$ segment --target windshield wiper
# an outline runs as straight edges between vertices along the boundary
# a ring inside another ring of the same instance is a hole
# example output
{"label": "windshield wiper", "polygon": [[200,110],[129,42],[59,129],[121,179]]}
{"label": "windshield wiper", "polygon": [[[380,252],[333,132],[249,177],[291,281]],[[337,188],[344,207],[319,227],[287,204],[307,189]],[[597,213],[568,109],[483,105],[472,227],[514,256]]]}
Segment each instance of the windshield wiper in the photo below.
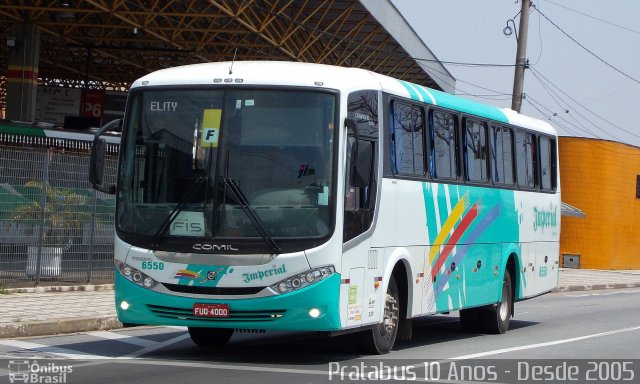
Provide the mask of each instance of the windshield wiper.
{"label": "windshield wiper", "polygon": [[167,229],[175,219],[182,210],[182,209],[188,200],[194,193],[200,185],[204,184],[207,180],[207,178],[199,174],[196,179],[179,202],[176,205],[165,219],[153,236],[151,242],[151,249],[156,250],[159,246],[163,236]]}
{"label": "windshield wiper", "polygon": [[241,207],[266,243],[271,249],[273,253],[280,253],[281,248],[277,244],[272,236],[266,228],[264,224],[257,214],[252,210],[246,197],[238,185],[235,180],[225,177],[223,177],[225,188],[228,188],[231,193],[232,197]]}

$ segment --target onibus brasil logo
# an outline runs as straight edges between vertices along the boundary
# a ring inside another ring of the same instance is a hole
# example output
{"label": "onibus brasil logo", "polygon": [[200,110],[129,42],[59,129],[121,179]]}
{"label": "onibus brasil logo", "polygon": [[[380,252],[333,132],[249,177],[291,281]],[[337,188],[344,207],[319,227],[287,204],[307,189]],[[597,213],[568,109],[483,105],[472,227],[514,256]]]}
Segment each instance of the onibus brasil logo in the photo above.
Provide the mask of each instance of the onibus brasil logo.
{"label": "onibus brasil logo", "polygon": [[68,374],[72,373],[73,369],[72,365],[61,365],[54,362],[40,363],[36,360],[32,361],[26,360],[10,360],[8,364],[9,376],[10,383],[44,383],[42,384],[54,383],[58,384],[67,383]]}

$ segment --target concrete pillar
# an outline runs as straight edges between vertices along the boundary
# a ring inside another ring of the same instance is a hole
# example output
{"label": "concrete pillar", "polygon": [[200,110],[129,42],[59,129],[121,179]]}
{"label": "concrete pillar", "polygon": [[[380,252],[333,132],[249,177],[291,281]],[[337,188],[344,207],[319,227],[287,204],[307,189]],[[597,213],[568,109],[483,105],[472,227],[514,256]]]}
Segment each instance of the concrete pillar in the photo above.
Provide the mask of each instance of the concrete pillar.
{"label": "concrete pillar", "polygon": [[14,24],[7,35],[8,57],[6,106],[6,119],[31,122],[35,121],[35,116],[38,70],[40,39],[40,34],[34,25]]}

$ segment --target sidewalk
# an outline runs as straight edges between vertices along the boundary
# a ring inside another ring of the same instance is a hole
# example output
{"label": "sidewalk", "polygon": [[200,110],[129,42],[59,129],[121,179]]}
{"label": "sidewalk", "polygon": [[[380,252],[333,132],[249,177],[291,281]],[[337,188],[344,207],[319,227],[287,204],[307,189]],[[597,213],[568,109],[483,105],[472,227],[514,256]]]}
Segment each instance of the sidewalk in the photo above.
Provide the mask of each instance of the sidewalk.
{"label": "sidewalk", "polygon": [[[121,326],[115,316],[113,285],[102,285],[75,286],[63,287],[46,287],[9,289],[7,294],[0,295],[0,338],[9,338],[113,329]],[[640,287],[640,270],[612,271],[571,269],[561,269],[557,291],[581,291],[603,289],[616,289]]]}

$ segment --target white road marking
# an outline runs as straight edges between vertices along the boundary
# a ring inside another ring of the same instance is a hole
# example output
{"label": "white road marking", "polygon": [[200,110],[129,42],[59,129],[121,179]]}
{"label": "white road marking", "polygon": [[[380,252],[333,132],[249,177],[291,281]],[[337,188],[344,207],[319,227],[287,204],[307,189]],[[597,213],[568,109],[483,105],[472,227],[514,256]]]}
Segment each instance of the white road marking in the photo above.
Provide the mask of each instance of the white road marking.
{"label": "white road marking", "polygon": [[168,361],[153,359],[132,359],[117,361],[120,363],[148,365],[171,366],[216,369],[225,370],[248,371],[262,372],[281,373],[306,374],[319,375],[327,376],[329,374],[328,370],[295,369],[289,368],[277,368],[265,366],[253,366],[245,365],[225,364],[207,363],[188,361]]}
{"label": "white road marking", "polygon": [[[28,350],[40,353],[44,353],[74,360],[93,360],[112,359],[113,357],[85,353],[64,348],[35,343],[19,340],[0,340],[0,344],[11,347],[18,348],[21,350]],[[25,356],[25,358],[41,358],[37,357]],[[9,352],[15,352],[14,350]]]}
{"label": "white road marking", "polygon": [[587,293],[581,294],[567,294],[562,296],[564,297],[579,298],[583,297],[598,296],[608,296],[622,294],[635,294],[640,293],[640,290],[620,290],[620,291],[598,292]]}
{"label": "white road marking", "polygon": [[587,335],[573,338],[557,340],[548,342],[525,345],[516,347],[506,348],[472,354],[448,358],[452,360],[458,360],[473,359],[488,356],[524,350],[544,347],[563,344],[595,338],[636,331],[640,330],[640,326],[635,326],[616,330]]}
{"label": "white road marking", "polygon": [[188,328],[185,326],[162,326],[162,328],[168,328],[177,330],[186,331],[187,331]]}
{"label": "white road marking", "polygon": [[[64,348],[39,344],[18,340],[0,340],[0,345],[3,345],[16,348],[20,350],[28,350],[36,353],[40,353],[52,355],[56,357],[74,360],[102,360],[133,359],[144,354],[163,348],[189,338],[189,334],[187,333],[162,342],[152,342],[153,344],[148,345],[144,348],[138,350],[123,356],[104,356],[95,354],[89,354]],[[8,351],[3,357],[12,358],[16,357],[8,354],[15,351]],[[45,356],[25,356],[25,358],[48,358]]]}
{"label": "white road marking", "polygon": [[181,335],[165,341],[161,342],[155,344],[123,356],[117,359],[131,359],[136,358],[142,355],[161,349],[165,347],[182,341],[190,337],[188,333],[186,333]]}
{"label": "white road marking", "polygon": [[127,335],[119,332],[103,331],[99,331],[95,332],[89,332],[85,334],[91,336],[103,339],[115,340],[117,341],[142,347],[149,347],[157,344],[158,342],[137,337]]}

